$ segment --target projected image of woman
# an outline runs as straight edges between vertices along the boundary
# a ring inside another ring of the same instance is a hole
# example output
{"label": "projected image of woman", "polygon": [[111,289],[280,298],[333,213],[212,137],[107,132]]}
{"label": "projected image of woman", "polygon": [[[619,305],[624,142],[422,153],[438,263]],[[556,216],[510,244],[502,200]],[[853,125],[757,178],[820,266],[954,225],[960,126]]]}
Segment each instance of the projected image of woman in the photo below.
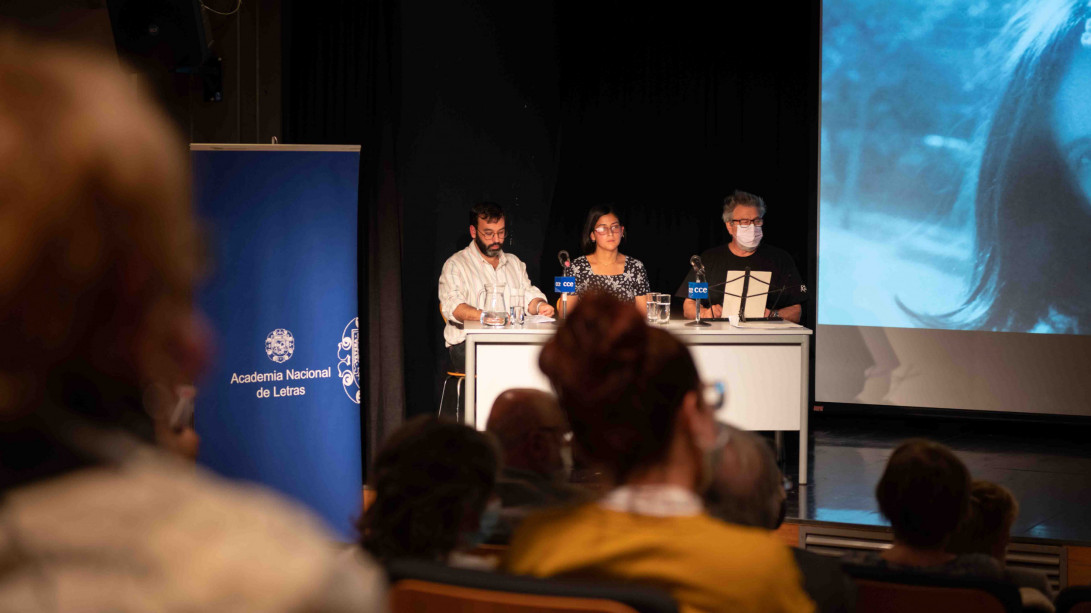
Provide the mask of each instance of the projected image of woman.
{"label": "projected image of woman", "polygon": [[1091,72],[1091,7],[1086,0],[1040,0],[1021,8],[1009,22],[1008,33],[1015,42],[1011,58],[1011,77],[997,107],[985,141],[974,202],[977,258],[971,291],[963,306],[940,320],[958,327],[992,330],[1055,333],[1091,333],[1091,228]]}

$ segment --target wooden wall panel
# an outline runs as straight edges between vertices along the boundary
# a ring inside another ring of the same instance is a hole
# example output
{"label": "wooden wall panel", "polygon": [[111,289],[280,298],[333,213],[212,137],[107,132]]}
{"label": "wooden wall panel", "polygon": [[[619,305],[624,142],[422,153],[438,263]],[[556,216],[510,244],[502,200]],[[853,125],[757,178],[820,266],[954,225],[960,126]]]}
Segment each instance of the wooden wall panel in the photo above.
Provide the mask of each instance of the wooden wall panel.
{"label": "wooden wall panel", "polygon": [[1091,547],[1071,546],[1067,546],[1067,585],[1091,585]]}
{"label": "wooden wall panel", "polygon": [[775,532],[778,537],[787,545],[793,547],[799,547],[799,525],[797,524],[785,522]]}

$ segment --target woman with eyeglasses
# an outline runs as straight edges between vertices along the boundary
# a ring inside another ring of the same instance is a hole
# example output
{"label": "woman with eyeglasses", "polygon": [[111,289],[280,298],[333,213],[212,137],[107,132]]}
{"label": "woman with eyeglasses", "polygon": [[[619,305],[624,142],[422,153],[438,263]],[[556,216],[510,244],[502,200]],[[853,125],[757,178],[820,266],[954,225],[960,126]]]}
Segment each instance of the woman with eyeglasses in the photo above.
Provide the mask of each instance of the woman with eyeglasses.
{"label": "woman with eyeglasses", "polygon": [[601,469],[609,483],[607,493],[598,500],[542,511],[527,517],[514,534],[505,564],[506,571],[542,577],[558,576],[612,579],[659,587],[670,592],[684,612],[748,612],[813,611],[813,604],[802,590],[800,576],[789,552],[770,532],[720,522],[707,514],[700,496],[710,485],[719,452],[727,441],[714,416],[723,399],[723,387],[703,385],[687,347],[665,330],[647,324],[636,310],[606,294],[589,294],[543,349],[538,364],[551,383],[572,427],[574,448]]}
{"label": "woman with eyeglasses", "polygon": [[581,297],[585,297],[592,292],[605,293],[621,301],[635,304],[641,314],[645,313],[646,300],[650,287],[644,265],[638,260],[620,253],[619,247],[624,235],[624,227],[616,210],[609,203],[592,206],[585,221],[581,244],[584,255],[573,260],[571,273],[576,278],[576,293],[568,298],[568,309],[572,309]]}

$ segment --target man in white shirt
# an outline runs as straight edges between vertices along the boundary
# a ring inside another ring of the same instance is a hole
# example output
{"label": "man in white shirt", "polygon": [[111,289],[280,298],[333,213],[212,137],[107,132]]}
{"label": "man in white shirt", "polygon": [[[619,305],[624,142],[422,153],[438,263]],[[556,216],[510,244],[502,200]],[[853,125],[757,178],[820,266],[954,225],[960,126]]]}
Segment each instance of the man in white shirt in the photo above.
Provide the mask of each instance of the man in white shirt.
{"label": "man in white shirt", "polygon": [[513,290],[522,289],[527,313],[554,316],[554,308],[548,304],[544,294],[532,284],[527,274],[525,264],[515,256],[504,252],[502,246],[507,236],[506,222],[502,208],[496,203],[484,202],[473,206],[469,215],[469,232],[473,240],[467,247],[448,258],[443,267],[439,280],[439,296],[441,311],[446,321],[444,337],[454,368],[461,370],[465,367],[465,334],[461,323],[467,321],[479,321],[484,313],[478,306],[483,306],[485,283],[505,284],[505,303],[510,309]]}

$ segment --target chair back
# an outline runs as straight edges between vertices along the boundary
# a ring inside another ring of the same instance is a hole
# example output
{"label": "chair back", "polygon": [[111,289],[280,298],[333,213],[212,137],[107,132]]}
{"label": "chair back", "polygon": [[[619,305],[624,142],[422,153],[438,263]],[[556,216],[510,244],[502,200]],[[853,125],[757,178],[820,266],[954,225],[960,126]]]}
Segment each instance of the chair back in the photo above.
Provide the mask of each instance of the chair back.
{"label": "chair back", "polygon": [[529,594],[478,589],[411,579],[405,579],[394,584],[391,590],[391,613],[421,613],[439,611],[450,613],[639,613],[634,609],[619,602],[598,599]]}
{"label": "chair back", "polygon": [[844,568],[857,584],[856,610],[860,613],[913,613],[924,611],[931,613],[1021,613],[1022,605],[1018,590],[1013,584],[1003,582],[916,572],[895,571],[890,569],[846,564]]}
{"label": "chair back", "polygon": [[1055,600],[1056,613],[1091,613],[1091,586],[1070,586],[1060,591]]}
{"label": "chair back", "polygon": [[461,613],[678,613],[677,604],[667,593],[639,586],[611,583],[558,580],[509,575],[503,573],[453,568],[433,562],[414,560],[396,560],[386,566],[391,585],[391,613],[413,613],[429,611]]}

